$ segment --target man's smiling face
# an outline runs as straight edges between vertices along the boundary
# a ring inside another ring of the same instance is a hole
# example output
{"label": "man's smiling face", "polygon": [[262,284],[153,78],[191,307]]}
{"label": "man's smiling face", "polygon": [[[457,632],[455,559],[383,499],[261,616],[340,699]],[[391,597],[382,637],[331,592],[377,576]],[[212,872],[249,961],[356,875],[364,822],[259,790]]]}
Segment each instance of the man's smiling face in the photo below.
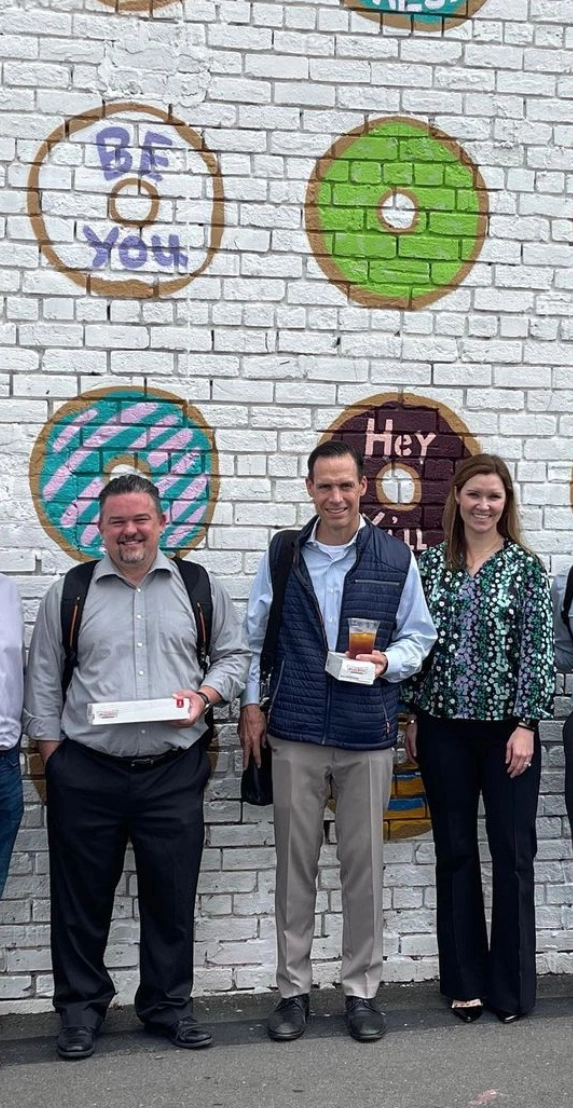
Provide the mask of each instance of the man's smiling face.
{"label": "man's smiling face", "polygon": [[313,501],[320,520],[317,532],[317,539],[328,545],[341,545],[349,541],[357,531],[360,521],[360,498],[365,493],[367,485],[366,477],[359,478],[356,463],[352,455],[344,454],[333,457],[320,457],[315,461],[312,476],[306,479],[307,490]]}
{"label": "man's smiling face", "polygon": [[107,552],[113,563],[125,577],[141,579],[148,571],[156,557],[160,538],[166,524],[165,515],[158,513],[155,503],[148,493],[129,493],[109,496],[104,503],[98,526]]}

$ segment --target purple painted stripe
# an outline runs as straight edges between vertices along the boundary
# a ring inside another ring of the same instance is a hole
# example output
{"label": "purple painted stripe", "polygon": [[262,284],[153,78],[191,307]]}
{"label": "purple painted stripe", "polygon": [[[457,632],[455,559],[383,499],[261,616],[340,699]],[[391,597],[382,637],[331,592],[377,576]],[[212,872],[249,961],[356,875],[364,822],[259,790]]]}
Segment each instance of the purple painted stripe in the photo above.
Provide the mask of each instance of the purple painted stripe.
{"label": "purple painted stripe", "polygon": [[193,525],[201,519],[204,509],[200,508],[190,516],[186,523],[173,529],[169,534],[166,543],[168,549],[176,548],[186,541],[189,537],[190,531]]}
{"label": "purple painted stripe", "polygon": [[57,453],[65,447],[82,426],[93,419],[99,414],[96,408],[91,408],[88,410],[80,413],[71,421],[65,426],[55,438],[51,446],[52,451]]}
{"label": "purple painted stripe", "polygon": [[[146,428],[140,437],[131,445],[131,449],[136,450],[146,449],[153,441],[165,432],[165,427],[177,423],[177,416],[167,416],[162,423],[158,423],[151,427]],[[145,460],[151,463],[150,457]]]}
{"label": "purple painted stripe", "polygon": [[[204,491],[207,484],[207,475],[201,475],[193,481],[185,491],[184,498],[179,498],[170,505],[170,514],[172,522],[179,519],[190,506],[189,502],[197,498]],[[205,504],[202,510],[204,510]]]}
{"label": "purple painted stripe", "polygon": [[150,453],[148,459],[149,464],[153,466],[160,463],[163,459],[165,452],[186,449],[193,437],[194,433],[193,429],[185,428],[179,430],[161,445],[157,450]]}
{"label": "purple painted stripe", "polygon": [[81,547],[90,546],[99,535],[98,529],[96,524],[88,524],[84,529],[80,537],[79,543]]}
{"label": "purple painted stripe", "polygon": [[74,501],[71,505],[67,507],[60,517],[60,524],[64,527],[69,527],[74,525],[80,520],[82,515],[92,507],[104,485],[104,481],[101,477],[97,477],[88,485]]}
{"label": "purple painted stripe", "polygon": [[191,468],[199,453],[197,449],[187,454],[174,465],[170,474],[159,479],[157,483],[161,495],[165,495],[170,488],[179,481],[184,474]]}
{"label": "purple painted stripe", "polygon": [[125,409],[110,418],[109,422],[102,425],[86,438],[83,447],[75,450],[67,461],[49,480],[42,491],[43,498],[50,501],[74,472],[78,464],[83,462],[89,455],[92,450],[108,444],[111,439],[124,432],[126,423],[131,423],[145,415],[152,414],[157,409],[158,405],[149,403],[140,403]]}

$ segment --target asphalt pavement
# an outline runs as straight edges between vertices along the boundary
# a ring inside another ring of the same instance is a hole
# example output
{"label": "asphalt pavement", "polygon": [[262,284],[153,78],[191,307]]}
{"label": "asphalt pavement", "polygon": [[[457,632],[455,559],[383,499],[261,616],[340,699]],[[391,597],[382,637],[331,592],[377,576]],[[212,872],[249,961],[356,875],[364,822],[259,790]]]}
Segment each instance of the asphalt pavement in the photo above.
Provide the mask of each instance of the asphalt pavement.
{"label": "asphalt pavement", "polygon": [[473,1025],[465,1025],[451,1015],[433,983],[382,986],[380,997],[388,1019],[388,1033],[379,1043],[359,1044],[348,1037],[342,1018],[342,1000],[339,990],[315,991],[311,997],[312,1017],[304,1038],[290,1044],[271,1043],[266,1035],[265,1018],[277,997],[273,994],[240,994],[196,1001],[196,1015],[212,1029],[216,1045],[205,1051],[184,1051],[142,1033],[132,1009],[111,1010],[93,1057],[76,1063],[58,1060],[53,1047],[59,1023],[53,1014],[0,1017],[0,1105],[5,1108],[300,1108],[501,1108],[571,1108],[573,1104],[573,977],[542,977],[538,1005],[532,1016],[504,1027],[488,1011]]}

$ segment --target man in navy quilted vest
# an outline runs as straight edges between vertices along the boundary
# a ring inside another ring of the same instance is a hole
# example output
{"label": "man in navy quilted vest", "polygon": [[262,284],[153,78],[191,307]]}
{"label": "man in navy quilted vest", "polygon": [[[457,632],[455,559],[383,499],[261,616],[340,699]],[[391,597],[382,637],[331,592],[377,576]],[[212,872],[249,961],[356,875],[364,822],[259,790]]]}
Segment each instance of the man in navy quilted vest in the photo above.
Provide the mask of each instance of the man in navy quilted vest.
{"label": "man in navy quilted vest", "polygon": [[[375,999],[382,973],[383,814],[389,799],[398,717],[399,683],[419,670],[437,637],[425,601],[416,565],[408,546],[375,527],[360,514],[360,499],[366,490],[362,455],[341,441],[329,441],[318,446],[309,456],[306,486],[317,513],[297,536],[281,612],[266,717],[259,706],[260,657],[273,600],[273,555],[266,553],[257,572],[248,604],[247,629],[253,654],[247,689],[243,696],[239,732],[246,766],[251,752],[259,765],[261,744],[268,742],[272,750],[275,834],[277,855],[276,916],[278,951],[277,983],[281,999],[269,1018],[268,1033],[274,1041],[290,1041],[303,1035],[308,1020],[317,878],[325,805],[332,793],[336,802],[337,850],[341,874],[343,917],[341,977],[349,1035],[361,1042],[380,1040],[386,1030],[386,1020]],[[372,686],[338,680],[325,671],[327,651],[348,651],[348,619],[354,617],[379,621],[373,652],[357,658],[374,663],[376,676]]]}

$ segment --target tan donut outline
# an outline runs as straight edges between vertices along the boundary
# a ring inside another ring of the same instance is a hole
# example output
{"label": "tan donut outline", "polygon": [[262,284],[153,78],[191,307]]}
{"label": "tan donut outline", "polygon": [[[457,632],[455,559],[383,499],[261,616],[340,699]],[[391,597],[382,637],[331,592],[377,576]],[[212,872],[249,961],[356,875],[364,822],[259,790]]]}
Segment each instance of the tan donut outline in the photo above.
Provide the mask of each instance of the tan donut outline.
{"label": "tan donut outline", "polygon": [[[330,281],[339,288],[348,299],[367,307],[393,309],[418,310],[438,300],[460,285],[471,270],[482,249],[487,232],[489,213],[488,192],[479,168],[457,141],[435,126],[411,117],[399,116],[383,116],[366,122],[337,139],[315,164],[307,188],[304,206],[306,232],[311,245],[314,259]],[[457,160],[470,170],[478,198],[478,220],[474,247],[469,258],[460,268],[452,282],[445,288],[439,288],[418,297],[412,302],[409,298],[382,296],[364,289],[350,282],[342,276],[337,265],[328,253],[321,224],[318,203],[318,194],[322,181],[334,161],[359,137],[368,134],[373,128],[390,123],[404,123],[428,134],[447,148]]]}
{"label": "tan donut outline", "polygon": [[[47,420],[37,438],[31,453],[29,465],[29,482],[35,509],[43,529],[57,546],[75,561],[91,561],[91,556],[80,551],[64,540],[45,512],[39,482],[43,459],[55,416],[61,413],[63,417],[77,413],[84,409],[87,402],[104,398],[110,394],[132,396],[136,388],[110,386],[87,392],[58,407]],[[200,411],[186,400],[164,390],[145,387],[142,391],[142,398],[152,400],[156,397],[180,405],[185,418],[190,418],[204,433],[209,443],[211,459],[210,496],[205,515],[198,533],[193,542],[172,552],[182,556],[193,549],[203,540],[211,523],[219,495],[220,483],[219,458],[213,429],[207,424]],[[112,467],[121,462],[133,463],[133,456],[123,452],[112,459],[104,469],[104,473],[108,473]]]}
{"label": "tan donut outline", "polygon": [[[414,467],[400,459],[394,462],[385,463],[374,479],[375,488],[377,497],[380,503],[392,510],[405,511],[409,511],[413,510],[420,504],[422,495],[422,481],[420,475]],[[414,484],[414,496],[411,502],[407,503],[398,503],[389,500],[384,492],[383,485],[383,481],[387,471],[392,472],[397,468],[407,471]]]}
{"label": "tan donut outline", "polygon": [[[378,22],[382,25],[436,33],[459,26],[470,18],[485,4],[487,0],[467,0],[462,10],[466,13],[462,15],[454,14],[433,23],[422,20],[414,13],[410,14],[406,13],[377,12],[363,7],[358,0],[341,0],[341,4],[354,10],[364,17]],[[102,0],[107,3],[113,0]]]}
{"label": "tan donut outline", "polygon": [[[87,292],[109,297],[128,298],[158,298],[176,292],[198,277],[210,264],[221,243],[224,227],[224,196],[222,176],[217,159],[204,144],[202,138],[186,124],[164,110],[140,103],[114,102],[70,118],[51,132],[38,149],[30,170],[27,187],[27,209],[34,233],[43,255],[53,267]],[[174,128],[183,140],[201,156],[207,167],[213,184],[213,208],[210,239],[207,255],[201,266],[192,273],[157,284],[149,284],[137,279],[122,281],[98,277],[64,264],[56,252],[48,235],[42,211],[42,192],[39,182],[41,168],[54,146],[101,120],[124,112],[143,113],[158,119]]]}
{"label": "tan donut outline", "polygon": [[[152,224],[156,221],[160,202],[159,195],[154,185],[140,178],[132,177],[116,183],[113,187],[108,198],[108,208],[109,218],[125,227],[140,227]],[[117,209],[116,197],[126,186],[134,184],[139,188],[146,189],[151,200],[151,204],[148,216],[143,219],[126,219],[121,216]]]}
{"label": "tan donut outline", "polygon": [[173,4],[178,0],[98,0],[104,5],[115,10],[119,14],[124,11],[127,12],[144,12],[152,16],[154,11]]}
{"label": "tan donut outline", "polygon": [[[400,187],[389,189],[381,198],[378,205],[377,214],[380,223],[391,233],[397,235],[406,235],[414,233],[417,227],[420,216],[420,212],[415,195],[410,189]],[[399,195],[406,196],[414,203],[414,209],[412,223],[407,227],[402,228],[393,226],[385,217],[383,211],[383,205],[390,197]]]}

